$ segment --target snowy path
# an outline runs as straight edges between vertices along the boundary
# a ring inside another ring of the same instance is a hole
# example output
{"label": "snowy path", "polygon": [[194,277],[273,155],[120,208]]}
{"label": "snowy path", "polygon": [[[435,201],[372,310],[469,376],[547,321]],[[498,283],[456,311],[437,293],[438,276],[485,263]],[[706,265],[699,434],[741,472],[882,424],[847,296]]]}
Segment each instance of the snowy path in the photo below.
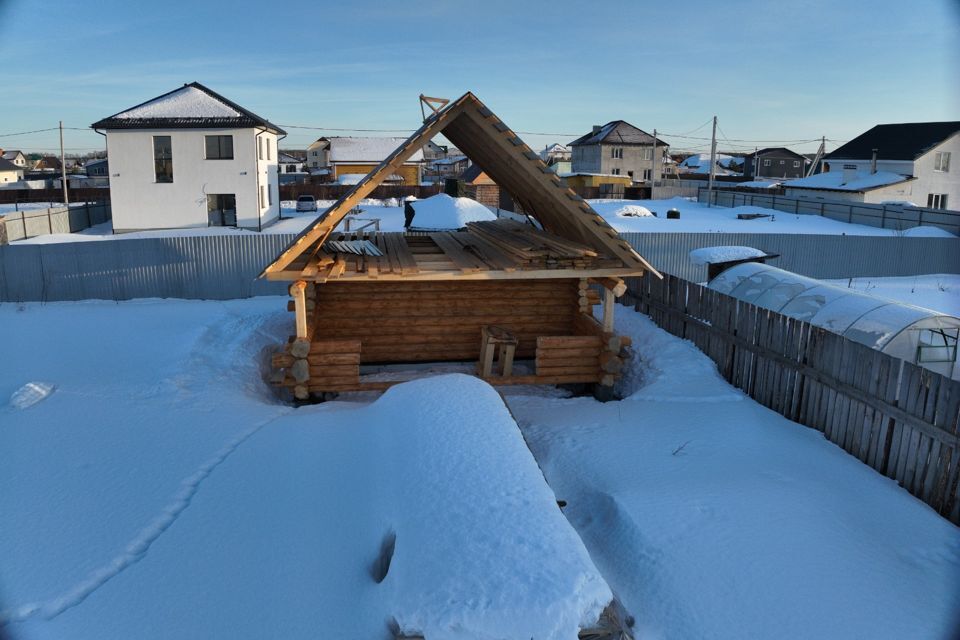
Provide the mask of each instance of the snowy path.
{"label": "snowy path", "polygon": [[610,585],[636,619],[639,638],[949,638],[960,626],[960,531],[897,486],[822,438],[819,433],[788,421],[751,401],[718,377],[714,365],[691,344],[665,334],[641,315],[620,309],[619,329],[633,335],[644,380],[626,380],[627,400],[602,404],[586,398],[559,400],[514,397],[507,399],[554,491],[569,504],[564,510]]}

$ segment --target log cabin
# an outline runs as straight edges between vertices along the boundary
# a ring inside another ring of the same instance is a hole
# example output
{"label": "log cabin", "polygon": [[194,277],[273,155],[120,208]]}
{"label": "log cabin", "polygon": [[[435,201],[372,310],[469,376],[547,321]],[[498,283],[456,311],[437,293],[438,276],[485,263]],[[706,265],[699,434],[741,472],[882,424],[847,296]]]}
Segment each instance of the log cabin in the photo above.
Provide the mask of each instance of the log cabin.
{"label": "log cabin", "polygon": [[[360,367],[396,363],[473,362],[477,376],[495,385],[588,383],[612,388],[624,364],[621,352],[630,342],[613,331],[614,300],[627,290],[622,278],[656,272],[591,206],[567,187],[522,140],[470,91],[454,101],[420,97],[431,111],[422,126],[371,172],[299,234],[260,275],[269,280],[289,281],[295,331],[282,351],[272,356],[273,384],[291,389],[295,397],[302,400],[332,392],[382,390],[396,382],[365,380]],[[425,234],[336,231],[346,214],[438,133],[446,137],[514,197],[528,217],[529,224],[508,218],[474,223],[459,231]],[[593,317],[594,304],[602,304],[601,318]]]}

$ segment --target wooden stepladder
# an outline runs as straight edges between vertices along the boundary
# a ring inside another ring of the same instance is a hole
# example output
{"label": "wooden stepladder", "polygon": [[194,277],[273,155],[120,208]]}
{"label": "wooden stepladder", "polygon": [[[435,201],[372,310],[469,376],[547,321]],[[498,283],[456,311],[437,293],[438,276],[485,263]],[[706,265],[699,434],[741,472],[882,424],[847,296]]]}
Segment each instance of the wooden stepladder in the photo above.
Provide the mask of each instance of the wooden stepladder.
{"label": "wooden stepladder", "polygon": [[499,364],[499,375],[504,378],[512,375],[513,360],[518,342],[517,338],[508,331],[500,327],[492,326],[484,326],[481,330],[481,343],[479,364],[481,377],[487,378],[492,376],[495,356]]}

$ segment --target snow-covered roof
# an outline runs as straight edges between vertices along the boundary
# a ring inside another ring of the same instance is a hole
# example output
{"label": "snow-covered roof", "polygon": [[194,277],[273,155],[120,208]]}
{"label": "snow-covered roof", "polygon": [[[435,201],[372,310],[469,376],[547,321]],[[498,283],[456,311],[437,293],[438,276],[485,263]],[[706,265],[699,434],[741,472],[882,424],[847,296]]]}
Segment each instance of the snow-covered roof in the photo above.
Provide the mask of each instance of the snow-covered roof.
{"label": "snow-covered roof", "polygon": [[491,220],[495,220],[496,216],[489,208],[473,199],[462,197],[454,197],[441,193],[424,199],[410,203],[415,213],[411,227],[417,229],[442,230],[452,230],[464,228],[468,223]]}
{"label": "snow-covered roof", "polygon": [[443,158],[438,159],[431,162],[432,165],[451,165],[466,161],[467,160],[466,156],[461,155],[455,156]]}
{"label": "snow-covered roof", "polygon": [[782,183],[781,181],[759,180],[754,180],[733,184],[734,188],[774,188],[779,187]]}
{"label": "snow-covered roof", "polygon": [[[679,166],[691,169],[704,169],[709,171],[710,163],[710,154],[695,154],[685,159]],[[716,164],[722,167],[726,167],[739,162],[739,159],[733,157],[725,154],[716,154]]]}
{"label": "snow-covered roof", "polygon": [[[404,142],[407,138],[395,137],[330,137],[323,139],[329,143],[330,154],[329,158],[331,162],[359,162],[380,163],[385,159],[399,146]],[[422,148],[416,151],[406,162],[421,162],[424,158]]]}
{"label": "snow-covered roof", "polygon": [[302,163],[306,161],[305,160],[291,155],[283,152],[278,153],[278,162],[285,164]]}
{"label": "snow-covered roof", "polygon": [[285,132],[261,117],[256,115],[199,83],[194,82],[98,121],[91,126],[96,129],[182,128],[225,127],[264,127],[281,134]]}
{"label": "snow-covered roof", "polygon": [[743,260],[767,256],[766,252],[752,247],[742,246],[716,246],[712,247],[706,247],[693,250],[689,253],[691,262],[698,265],[713,264]]}
{"label": "snow-covered roof", "polygon": [[[341,185],[355,185],[360,183],[368,174],[357,174],[349,173],[347,174],[340,174],[337,179],[337,183]],[[403,182],[405,179],[401,176],[396,174],[392,174],[384,180],[387,182]]]}
{"label": "snow-covered roof", "polygon": [[844,180],[845,172],[841,171],[831,171],[826,173],[815,174],[807,177],[782,182],[784,188],[794,188],[819,189],[851,191],[865,191],[906,181],[913,178],[888,171],[879,171],[875,173],[863,172],[857,172],[848,180]]}

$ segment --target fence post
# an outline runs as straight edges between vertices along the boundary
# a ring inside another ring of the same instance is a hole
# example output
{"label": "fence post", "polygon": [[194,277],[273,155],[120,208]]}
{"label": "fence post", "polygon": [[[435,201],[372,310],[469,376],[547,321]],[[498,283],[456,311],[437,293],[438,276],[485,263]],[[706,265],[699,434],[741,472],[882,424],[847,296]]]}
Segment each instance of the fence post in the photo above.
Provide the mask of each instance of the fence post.
{"label": "fence post", "polygon": [[823,202],[821,202],[820,207],[820,213],[821,217],[824,217],[825,215],[825,203]]}
{"label": "fence post", "polygon": [[49,207],[47,210],[48,226],[48,232],[51,236],[52,234],[52,211]]}
{"label": "fence post", "polygon": [[24,238],[25,240],[28,236],[27,235],[27,229],[25,221],[24,212],[20,212],[21,214],[21,218],[23,230]]}
{"label": "fence post", "polygon": [[886,228],[887,205],[882,205],[881,216],[881,228]]}

